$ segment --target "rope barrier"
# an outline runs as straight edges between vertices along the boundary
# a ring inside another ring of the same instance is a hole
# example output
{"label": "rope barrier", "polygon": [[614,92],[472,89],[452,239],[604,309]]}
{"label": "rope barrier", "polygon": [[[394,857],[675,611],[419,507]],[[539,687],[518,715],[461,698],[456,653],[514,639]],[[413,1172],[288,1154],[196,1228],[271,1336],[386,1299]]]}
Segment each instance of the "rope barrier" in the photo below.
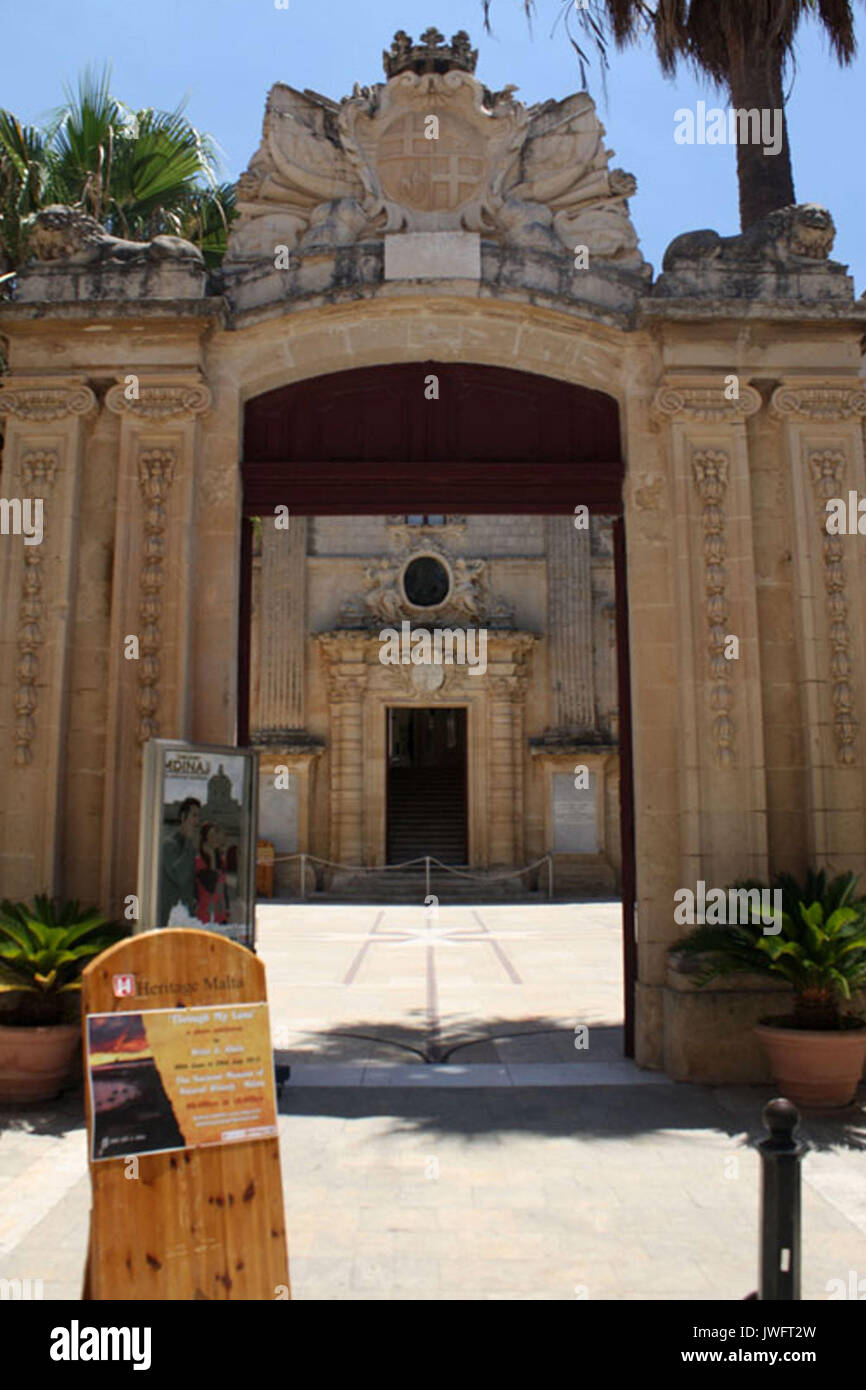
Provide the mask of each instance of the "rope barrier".
{"label": "rope barrier", "polygon": [[270,866],[297,860],[301,861],[301,897],[306,895],[306,868],[307,862],[348,872],[380,874],[384,872],[396,871],[424,864],[426,892],[430,892],[431,866],[435,865],[437,869],[461,878],[487,884],[508,879],[520,878],[547,863],[548,871],[548,898],[553,899],[553,860],[551,854],[546,854],[520,869],[494,873],[476,873],[459,869],[445,863],[434,856],[419,856],[397,864],[375,865],[352,865],[329,860],[312,854],[296,852],[290,854],[261,858],[257,857],[257,864]]}

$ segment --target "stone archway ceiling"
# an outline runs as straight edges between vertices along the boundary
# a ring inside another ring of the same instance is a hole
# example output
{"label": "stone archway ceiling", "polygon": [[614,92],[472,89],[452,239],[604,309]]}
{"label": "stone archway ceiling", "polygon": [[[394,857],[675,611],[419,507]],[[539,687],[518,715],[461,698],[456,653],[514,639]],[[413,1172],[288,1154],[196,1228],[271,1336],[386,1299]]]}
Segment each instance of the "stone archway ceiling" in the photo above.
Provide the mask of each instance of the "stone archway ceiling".
{"label": "stone archway ceiling", "polygon": [[[600,391],[517,370],[468,363],[410,362],[330,373],[266,392],[246,403],[242,473],[246,514],[261,515],[287,499],[294,514],[481,513],[567,511],[582,503],[595,512],[621,513],[623,470],[617,401]],[[438,376],[440,394],[435,409],[418,411],[419,385],[429,373]]]}
{"label": "stone archway ceiling", "polygon": [[[238,184],[239,219],[233,227],[222,279],[236,309],[382,280],[385,238],[452,233],[481,242],[481,281],[594,302],[612,312],[628,312],[652,276],[641,255],[626,201],[637,191],[633,175],[609,167],[610,156],[592,99],[584,92],[527,107],[514,99],[514,85],[494,94],[474,74],[476,54],[463,30],[448,43],[432,28],[416,44],[401,30],[384,58],[387,81],[355,89],[340,101],[277,83],[268,95],[261,144]],[[418,279],[449,277],[425,274],[419,260]]]}

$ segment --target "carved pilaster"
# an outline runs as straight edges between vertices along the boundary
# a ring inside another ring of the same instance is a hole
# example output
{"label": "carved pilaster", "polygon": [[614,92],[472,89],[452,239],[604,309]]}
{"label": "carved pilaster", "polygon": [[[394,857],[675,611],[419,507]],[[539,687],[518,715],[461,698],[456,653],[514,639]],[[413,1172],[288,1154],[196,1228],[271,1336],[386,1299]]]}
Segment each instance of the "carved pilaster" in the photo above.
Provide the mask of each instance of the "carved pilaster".
{"label": "carved pilaster", "polygon": [[571,516],[546,518],[546,533],[548,593],[548,619],[551,695],[551,723],[555,729],[574,732],[591,729],[595,723],[595,703],[593,655],[591,563],[590,531],[575,528]]}
{"label": "carved pilaster", "polygon": [[144,507],[143,522],[143,545],[139,611],[141,626],[139,635],[140,657],[138,679],[138,740],[140,745],[160,734],[158,721],[162,602],[166,545],[166,506],[169,492],[175,477],[176,459],[174,451],[166,449],[147,449],[139,455],[139,486]]}
{"label": "carved pilaster", "polygon": [[490,857],[493,864],[511,865],[522,861],[522,831],[517,828],[523,821],[523,713],[527,673],[521,669],[510,673],[489,675],[490,762],[489,767]]}
{"label": "carved pilaster", "polygon": [[[16,720],[14,735],[14,764],[19,767],[28,766],[32,760],[32,745],[36,730],[37,680],[39,673],[39,653],[45,639],[43,623],[42,572],[43,548],[41,543],[24,546],[24,564],[17,639],[18,659],[16,667],[17,685],[14,698]],[[52,449],[23,452],[20,466],[22,499],[41,499],[43,503],[43,541],[49,510],[44,505],[53,489],[58,463],[58,453]]]}
{"label": "carved pilaster", "polygon": [[728,485],[729,457],[724,451],[707,449],[694,452],[692,462],[695,485],[703,505],[706,611],[708,630],[708,660],[710,679],[709,703],[713,714],[712,729],[715,755],[720,766],[729,767],[735,763],[735,727],[730,715],[733,702],[732,675],[730,664],[724,654],[728,615],[724,501]]}
{"label": "carved pilaster", "polygon": [[8,741],[7,761],[17,790],[7,798],[8,825],[15,827],[0,847],[4,891],[11,897],[29,897],[35,892],[76,895],[71,871],[69,777],[78,749],[71,748],[69,734],[74,635],[82,613],[77,601],[81,583],[81,549],[78,542],[80,481],[88,419],[97,411],[97,398],[82,375],[35,376],[11,373],[0,391],[0,422],[4,434],[3,459],[4,495],[21,503],[23,524],[36,535],[4,538],[0,546],[0,683],[9,718],[0,720],[0,727]]}
{"label": "carved pilaster", "polygon": [[337,862],[349,865],[361,864],[363,854],[364,780],[363,702],[369,679],[364,638],[356,633],[336,632],[319,636],[320,649],[326,664],[326,675],[330,704],[330,857]]}
{"label": "carved pilaster", "polygon": [[856,734],[859,726],[854,713],[855,705],[851,682],[852,671],[851,634],[848,624],[848,606],[843,541],[842,536],[827,534],[826,500],[841,496],[846,457],[840,450],[814,450],[809,456],[809,469],[818,503],[818,521],[822,533],[823,569],[828,619],[828,638],[830,649],[830,670],[834,739],[837,762],[845,766],[854,763]]}
{"label": "carved pilaster", "polygon": [[[109,705],[105,759],[112,772],[105,782],[103,863],[112,876],[101,885],[104,902],[114,904],[125,895],[135,860],[142,744],[154,736],[207,741],[210,731],[199,715],[194,731],[194,690],[220,683],[227,665],[224,651],[210,628],[202,635],[210,615],[211,583],[201,578],[201,563],[213,553],[213,542],[200,546],[201,516],[208,506],[200,487],[202,467],[198,447],[199,419],[210,405],[210,394],[197,370],[154,372],[140,371],[130,362],[106,394],[105,433],[114,425],[118,476],[109,650],[109,679],[123,694]],[[138,635],[139,661],[126,660],[126,637]]]}
{"label": "carved pilaster", "polygon": [[307,628],[306,605],[306,569],[307,523],[305,518],[291,517],[288,530],[277,529],[268,518],[263,523],[258,622],[258,690],[257,731],[270,738],[283,732],[302,729],[305,724],[305,655]]}

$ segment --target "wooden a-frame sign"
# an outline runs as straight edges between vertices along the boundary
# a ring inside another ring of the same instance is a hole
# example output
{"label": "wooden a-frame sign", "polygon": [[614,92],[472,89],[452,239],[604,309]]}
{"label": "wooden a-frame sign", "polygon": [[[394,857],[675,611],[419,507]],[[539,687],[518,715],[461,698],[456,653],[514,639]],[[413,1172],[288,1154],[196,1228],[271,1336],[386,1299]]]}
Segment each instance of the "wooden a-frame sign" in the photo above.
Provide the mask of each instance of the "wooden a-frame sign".
{"label": "wooden a-frame sign", "polygon": [[[141,1154],[132,1165],[127,1157],[93,1161],[93,1105],[89,1080],[86,1086],[87,1124],[92,1195],[89,1249],[82,1297],[94,1300],[271,1300],[290,1297],[278,1138],[260,1138],[217,1146]],[[168,928],[125,939],[102,954],[85,969],[82,978],[82,1013],[86,1059],[88,1015],[209,1006],[220,1008],[266,1002],[264,964],[247,949],[206,930]]]}

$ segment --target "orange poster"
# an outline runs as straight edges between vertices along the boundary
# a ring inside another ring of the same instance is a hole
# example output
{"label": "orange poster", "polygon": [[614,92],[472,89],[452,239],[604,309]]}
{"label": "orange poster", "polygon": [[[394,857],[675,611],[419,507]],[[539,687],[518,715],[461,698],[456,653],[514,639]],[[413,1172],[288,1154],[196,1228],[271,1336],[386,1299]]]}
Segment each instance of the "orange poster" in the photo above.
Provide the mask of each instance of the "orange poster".
{"label": "orange poster", "polygon": [[273,1063],[267,1003],[255,1003],[91,1015],[87,1017],[88,1079],[90,1087],[94,1160],[274,1137],[277,1133]]}

